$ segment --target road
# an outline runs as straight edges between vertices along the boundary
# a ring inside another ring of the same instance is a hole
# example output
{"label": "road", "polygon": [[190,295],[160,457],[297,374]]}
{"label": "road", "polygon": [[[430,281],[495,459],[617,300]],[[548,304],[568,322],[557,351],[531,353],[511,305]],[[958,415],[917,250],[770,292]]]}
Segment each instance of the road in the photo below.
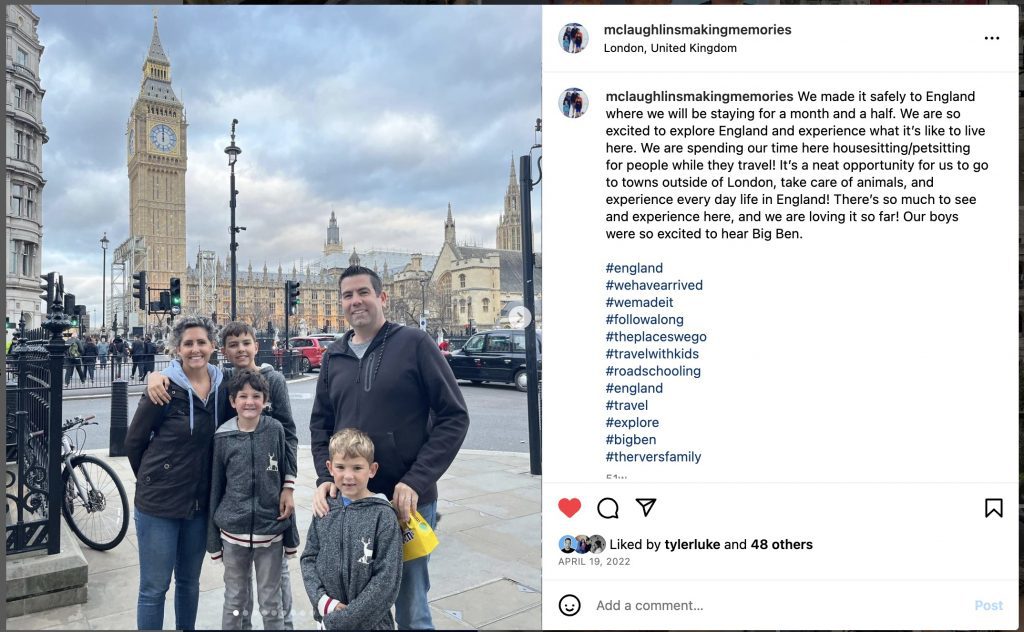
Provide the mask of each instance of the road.
{"label": "road", "polygon": [[[472,449],[523,452],[529,452],[528,437],[526,394],[519,392],[511,385],[486,384],[475,387],[467,382],[459,382],[470,413],[470,430],[462,447]],[[95,415],[98,426],[89,426],[84,449],[108,448],[109,442],[110,396],[81,397],[72,390],[63,403],[63,415],[64,419],[77,415]],[[308,445],[310,441],[308,424],[316,385],[316,379],[304,379],[289,383],[289,392],[293,414],[296,420],[300,445]],[[139,395],[130,393],[128,399],[128,416],[130,421],[138,402]]]}

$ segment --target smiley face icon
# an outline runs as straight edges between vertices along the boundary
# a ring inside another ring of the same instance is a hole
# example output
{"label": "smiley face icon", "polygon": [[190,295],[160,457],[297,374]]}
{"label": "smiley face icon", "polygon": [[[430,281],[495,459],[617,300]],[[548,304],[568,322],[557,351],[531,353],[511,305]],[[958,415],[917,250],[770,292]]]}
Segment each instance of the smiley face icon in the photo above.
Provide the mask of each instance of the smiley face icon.
{"label": "smiley face icon", "polygon": [[559,600],[559,611],[565,616],[575,616],[581,609],[581,604],[579,598],[572,594],[566,594]]}

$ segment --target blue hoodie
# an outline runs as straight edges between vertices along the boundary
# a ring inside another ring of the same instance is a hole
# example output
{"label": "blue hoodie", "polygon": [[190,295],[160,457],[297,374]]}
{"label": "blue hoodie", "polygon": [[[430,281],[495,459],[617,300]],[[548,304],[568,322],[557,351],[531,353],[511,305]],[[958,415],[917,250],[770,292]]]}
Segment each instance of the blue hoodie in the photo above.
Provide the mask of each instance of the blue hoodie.
{"label": "blue hoodie", "polygon": [[[165,375],[175,384],[186,390],[189,395],[189,424],[190,432],[194,434],[194,411],[193,398],[194,394],[191,383],[186,374],[179,360],[175,359],[171,361],[170,365],[160,373]],[[208,401],[211,395],[214,399],[214,416],[216,420],[220,418],[218,407],[218,392],[223,379],[223,374],[219,367],[208,363],[207,367],[211,380],[211,390],[204,404]]]}
{"label": "blue hoodie", "polygon": [[220,388],[223,378],[219,368],[210,365],[211,391],[205,401],[196,395],[179,362],[175,361],[164,372],[170,379],[170,403],[164,406],[153,405],[147,396],[141,398],[125,439],[125,448],[137,480],[134,506],[150,515],[167,518],[191,518],[207,509],[209,502],[213,439],[217,426],[230,412],[225,389]]}

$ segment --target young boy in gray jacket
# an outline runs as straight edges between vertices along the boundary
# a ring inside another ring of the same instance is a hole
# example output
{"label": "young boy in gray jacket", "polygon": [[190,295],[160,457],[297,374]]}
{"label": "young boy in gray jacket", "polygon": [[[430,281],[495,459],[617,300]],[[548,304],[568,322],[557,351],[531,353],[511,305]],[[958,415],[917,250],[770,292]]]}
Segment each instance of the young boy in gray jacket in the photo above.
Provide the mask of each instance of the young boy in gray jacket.
{"label": "young boy in gray jacket", "polygon": [[288,447],[283,426],[275,419],[262,413],[269,398],[269,383],[259,372],[244,369],[235,371],[228,383],[229,400],[238,415],[221,425],[215,433],[207,548],[213,560],[223,560],[224,566],[225,598],[221,629],[240,630],[248,617],[247,600],[253,569],[255,565],[258,601],[265,629],[284,629],[284,613],[281,600],[282,553],[294,555],[298,545],[298,535],[293,516],[280,508],[281,493],[294,484],[286,474],[284,464]]}
{"label": "young boy in gray jacket", "polygon": [[304,583],[314,609],[314,617],[324,630],[393,630],[395,624],[391,612],[400,587],[403,557],[403,541],[396,513],[383,494],[372,494],[367,488],[368,481],[376,474],[378,465],[374,460],[374,445],[367,435],[352,427],[336,433],[330,440],[327,466],[341,494],[336,499],[328,498],[330,509],[325,517],[314,517],[300,561]]}

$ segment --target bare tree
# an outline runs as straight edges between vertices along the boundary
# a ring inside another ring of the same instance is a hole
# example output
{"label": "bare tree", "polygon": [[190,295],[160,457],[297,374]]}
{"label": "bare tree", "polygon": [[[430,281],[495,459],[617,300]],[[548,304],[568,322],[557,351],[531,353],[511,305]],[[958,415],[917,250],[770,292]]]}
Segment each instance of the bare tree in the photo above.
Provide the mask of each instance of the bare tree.
{"label": "bare tree", "polygon": [[270,319],[273,315],[273,311],[270,305],[264,302],[259,302],[253,301],[242,305],[239,315],[239,319],[245,319],[258,331],[265,327]]}

